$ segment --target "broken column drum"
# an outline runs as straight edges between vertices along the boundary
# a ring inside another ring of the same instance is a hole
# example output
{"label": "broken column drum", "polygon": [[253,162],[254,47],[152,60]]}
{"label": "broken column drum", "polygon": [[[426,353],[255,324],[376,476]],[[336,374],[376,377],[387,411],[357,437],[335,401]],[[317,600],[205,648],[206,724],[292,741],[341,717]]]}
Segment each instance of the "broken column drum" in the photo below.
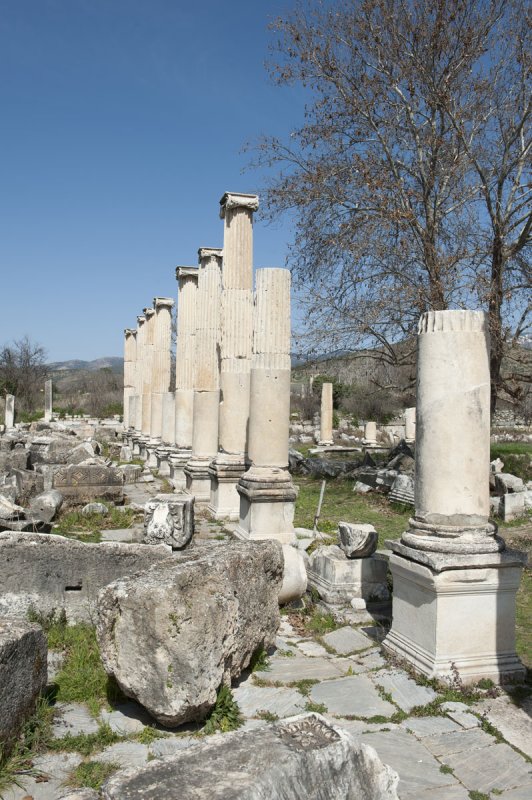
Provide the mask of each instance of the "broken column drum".
{"label": "broken column drum", "polygon": [[193,418],[195,347],[198,271],[196,267],[182,267],[176,267],[176,277],[178,281],[178,294],[175,399],[175,443],[177,450],[169,458],[171,478],[175,488],[180,490],[185,488],[186,482],[184,468],[191,456],[193,429]]}
{"label": "broken column drum", "polygon": [[239,524],[236,533],[241,539],[276,539],[284,543],[294,542],[295,538],[293,523],[296,494],[288,469],[288,454],[291,364],[290,359],[290,272],[285,269],[259,269],[256,273],[256,284],[253,321],[254,332],[251,377],[248,455],[251,466],[241,477],[237,487],[240,498]]}
{"label": "broken column drum", "polygon": [[414,442],[416,437],[415,438],[416,424],[416,407],[410,407],[405,410],[404,414],[405,428],[405,440],[408,442]]}
{"label": "broken column drum", "polygon": [[48,379],[50,380],[45,381],[44,396],[45,394],[45,402],[44,419],[46,423],[52,420],[53,408],[53,390],[52,379]]}
{"label": "broken column drum", "polygon": [[162,436],[163,414],[162,406],[164,393],[169,392],[171,375],[171,334],[173,299],[166,297],[156,297],[154,301],[154,341],[152,367],[151,400],[151,438],[160,441]]}
{"label": "broken column drum", "polygon": [[487,316],[480,311],[432,311],[421,316],[418,333],[415,505],[415,514],[400,541],[388,543],[393,552],[390,561],[394,582],[392,630],[384,642],[387,649],[407,659],[424,674],[447,678],[457,668],[463,680],[472,681],[485,677],[496,680],[524,674],[515,650],[515,597],[522,569],[523,555],[515,551],[505,551],[505,545],[489,517],[490,382]]}
{"label": "broken column drum", "polygon": [[239,519],[240,500],[236,486],[246,467],[246,453],[249,415],[252,332],[253,230],[253,213],[258,207],[258,197],[254,195],[227,193],[221,198],[221,216],[224,220],[224,237],[222,283],[220,361],[219,451],[210,468],[211,478],[211,495],[209,510],[215,518]]}
{"label": "broken column drum", "polygon": [[333,383],[327,382],[322,384],[321,399],[320,432],[320,445],[333,445],[333,436],[332,432],[333,426]]}
{"label": "broken column drum", "polygon": [[200,264],[198,274],[197,306],[195,346],[195,362],[192,455],[185,468],[187,492],[195,496],[196,502],[208,502],[210,498],[211,477],[209,471],[210,464],[218,452],[219,399],[219,366],[218,349],[219,345],[222,249],[202,248],[198,251]]}
{"label": "broken column drum", "polygon": [[15,411],[15,395],[7,394],[5,398],[5,425],[6,429],[10,429],[14,427]]}
{"label": "broken column drum", "polygon": [[377,444],[377,431],[376,422],[372,421],[365,422],[364,435],[364,443],[373,446]]}
{"label": "broken column drum", "polygon": [[135,390],[134,382],[136,377],[134,376],[136,357],[136,330],[126,328],[124,331],[124,378],[123,401],[123,423],[126,430],[130,427],[131,423],[130,418],[130,397],[134,394]]}

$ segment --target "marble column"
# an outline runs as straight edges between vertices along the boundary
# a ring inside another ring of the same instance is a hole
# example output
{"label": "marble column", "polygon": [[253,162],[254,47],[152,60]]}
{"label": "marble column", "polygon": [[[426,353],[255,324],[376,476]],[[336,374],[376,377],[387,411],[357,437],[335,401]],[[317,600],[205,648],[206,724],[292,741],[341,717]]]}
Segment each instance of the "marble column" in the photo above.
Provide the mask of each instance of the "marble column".
{"label": "marble column", "polygon": [[53,411],[53,388],[52,379],[50,379],[45,381],[45,385],[44,392],[45,398],[44,421],[49,423],[52,419]]}
{"label": "marble column", "polygon": [[154,301],[154,340],[152,366],[151,401],[151,420],[150,429],[151,439],[161,441],[162,433],[162,395],[169,391],[171,376],[171,335],[173,299],[165,297],[156,297]]}
{"label": "marble column", "polygon": [[246,469],[246,456],[249,415],[252,335],[253,237],[253,213],[258,207],[258,196],[226,192],[221,199],[221,216],[224,221],[224,236],[222,284],[220,359],[219,451],[210,468],[211,484],[210,513],[216,518],[239,519],[240,500],[236,487],[241,476]]}
{"label": "marble column", "polygon": [[524,671],[515,652],[515,598],[523,563],[523,554],[505,550],[505,543],[497,534],[497,527],[489,519],[490,381],[487,315],[477,311],[432,311],[421,316],[418,333],[417,401],[416,416],[415,514],[400,541],[387,543],[393,553],[390,560],[394,587],[392,628],[384,643],[388,650],[408,660],[423,674],[442,678],[450,677],[456,669],[465,683],[488,677],[495,681],[524,675]]}
{"label": "marble column", "polygon": [[320,445],[333,445],[333,384],[329,382],[322,384],[321,399],[320,434]]}
{"label": "marble column", "polygon": [[5,397],[5,425],[6,429],[11,429],[14,427],[15,413],[15,396],[8,393]]}
{"label": "marble column", "polygon": [[257,269],[253,320],[254,324],[251,378],[248,453],[251,466],[241,477],[237,487],[240,498],[239,524],[235,535],[245,539],[276,539],[285,545],[295,541],[293,521],[297,494],[288,471],[288,441],[289,437],[291,365],[290,354],[290,274],[287,269]]}
{"label": "marble column", "polygon": [[184,469],[192,454],[194,382],[195,368],[195,345],[197,302],[198,268],[181,266],[176,268],[176,276],[178,283],[177,336],[176,359],[175,422],[175,440],[176,450],[169,458],[171,478],[176,490],[183,490],[187,484]]}
{"label": "marble column", "polygon": [[135,377],[134,375],[136,355],[136,330],[126,328],[124,331],[124,374],[123,405],[123,426],[126,431],[131,425],[130,416],[130,406],[129,401],[135,390],[134,381]]}
{"label": "marble column", "polygon": [[134,416],[130,416],[130,421],[134,430],[128,440],[132,449],[133,455],[140,455],[140,438],[142,434],[142,404],[143,396],[142,392],[143,386],[144,350],[144,346],[146,327],[146,317],[143,315],[137,315],[136,356],[134,378],[135,391],[134,392]]}
{"label": "marble column", "polygon": [[416,437],[415,435],[416,427],[416,407],[410,407],[405,410],[404,414],[405,428],[405,440],[410,443],[414,442]]}
{"label": "marble column", "polygon": [[196,502],[208,502],[210,498],[211,477],[209,471],[210,464],[216,456],[218,448],[219,396],[219,366],[218,351],[220,335],[220,313],[222,249],[202,248],[198,251],[199,257],[195,346],[195,364],[193,414],[192,456],[185,468],[187,492],[195,496]]}
{"label": "marble column", "polygon": [[377,446],[377,429],[376,422],[372,421],[365,422],[364,435],[364,444],[371,446]]}
{"label": "marble column", "polygon": [[145,439],[144,445],[149,440],[151,428],[151,402],[152,380],[154,346],[155,308],[144,308],[144,315],[146,319],[145,328],[143,352],[142,376],[142,418],[141,427],[142,435]]}

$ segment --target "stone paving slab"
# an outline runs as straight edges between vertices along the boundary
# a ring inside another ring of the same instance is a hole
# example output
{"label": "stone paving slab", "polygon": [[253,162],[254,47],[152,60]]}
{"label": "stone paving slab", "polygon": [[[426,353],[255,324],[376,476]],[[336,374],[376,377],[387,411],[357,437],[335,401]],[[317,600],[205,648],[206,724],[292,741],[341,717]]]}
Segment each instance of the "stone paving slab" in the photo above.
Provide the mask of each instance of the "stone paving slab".
{"label": "stone paving slab", "polygon": [[428,750],[438,757],[469,750],[484,748],[494,744],[494,738],[478,728],[473,728],[468,730],[463,730],[438,734],[424,738],[423,743]]}
{"label": "stone paving slab", "polygon": [[233,689],[233,695],[238,704],[243,715],[247,717],[256,716],[259,711],[267,711],[281,718],[294,715],[300,713],[305,709],[306,699],[295,689],[280,687],[259,687],[248,681],[237,687]]}
{"label": "stone paving slab", "polygon": [[469,800],[470,796],[468,791],[462,786],[456,783],[456,785],[432,788],[428,792],[426,788],[407,793],[399,792],[400,800],[430,800],[458,800]]}
{"label": "stone paving slab", "polygon": [[385,667],[387,663],[383,657],[378,651],[374,651],[367,654],[356,655],[356,660],[368,670],[374,670],[379,669]]}
{"label": "stone paving slab", "polygon": [[532,793],[532,784],[527,784],[529,785],[524,786],[504,792],[499,795],[502,800],[530,800]]}
{"label": "stone paving slab", "polygon": [[179,751],[198,743],[199,739],[194,737],[172,736],[173,737],[157,739],[149,746],[149,750],[152,757],[161,758],[173,755]]}
{"label": "stone paving slab", "polygon": [[340,655],[346,655],[369,648],[373,645],[373,641],[360,631],[349,626],[345,626],[322,636],[322,640],[326,645],[334,650]]}
{"label": "stone paving slab", "polygon": [[530,784],[530,796],[532,796],[532,766],[528,763],[507,744],[494,744],[487,747],[452,754],[448,756],[442,756],[440,760],[451,768],[456,776],[468,789],[488,793],[494,789],[505,790]]}
{"label": "stone paving slab", "polygon": [[400,726],[394,723],[387,722],[379,723],[371,723],[364,720],[348,720],[325,714],[324,716],[330,723],[347,731],[357,739],[363,734],[384,731],[399,730]]}
{"label": "stone paving slab", "polygon": [[403,798],[414,792],[425,793],[425,798],[432,798],[433,790],[437,787],[459,786],[458,781],[452,775],[441,772],[439,763],[425,747],[413,736],[402,730],[395,730],[390,732],[371,733],[362,735],[358,740],[374,747],[382,761],[398,772],[400,779],[398,789],[399,796]]}
{"label": "stone paving slab", "polygon": [[258,671],[253,674],[263,680],[273,682],[291,683],[305,679],[321,680],[338,677],[344,674],[343,670],[334,664],[334,660],[322,658],[298,656],[294,657],[284,657],[272,658],[270,669],[266,671]]}
{"label": "stone paving slab", "polygon": [[22,787],[12,786],[6,790],[2,790],[2,800],[24,800],[29,797],[33,800],[57,800],[65,791],[64,784],[70,773],[83,760],[82,756],[76,753],[61,753],[44,755],[33,759],[33,765],[36,770],[49,778],[46,782],[37,782],[36,776],[29,776],[21,778]]}
{"label": "stone paving slab", "polygon": [[369,718],[379,715],[389,717],[395,713],[396,709],[392,704],[381,698],[371,680],[365,675],[355,675],[334,680],[326,681],[312,687],[310,694],[311,700],[319,704],[324,704],[330,713],[345,716],[351,715],[360,717]]}
{"label": "stone paving slab", "polygon": [[460,731],[461,729],[457,723],[447,717],[435,716],[427,717],[411,717],[401,723],[401,727],[406,730],[410,730],[415,736],[422,739],[427,736],[432,736],[438,734],[447,733],[453,731]]}
{"label": "stone paving slab", "polygon": [[66,734],[77,735],[83,733],[89,734],[98,732],[99,726],[99,721],[92,716],[85,705],[80,703],[58,703],[55,707],[55,714],[52,726],[52,735],[57,738],[63,738]]}
{"label": "stone paving slab", "polygon": [[498,729],[504,738],[512,745],[532,759],[532,698],[527,698],[522,708],[516,706],[508,696],[502,695],[496,698],[488,699],[475,705],[475,711],[483,716]]}
{"label": "stone paving slab", "polygon": [[470,712],[460,711],[451,712],[447,712],[449,717],[460,725],[461,727],[466,729],[478,727],[480,726],[480,720],[474,714]]}
{"label": "stone paving slab", "polygon": [[153,719],[141,706],[133,701],[119,705],[111,711],[106,710],[102,710],[100,715],[103,723],[108,724],[113,732],[123,735],[139,733],[148,725],[158,727]]}
{"label": "stone paving slab", "polygon": [[305,656],[310,657],[322,657],[327,658],[329,654],[327,650],[322,645],[318,643],[313,640],[307,640],[303,641],[298,641],[296,644],[298,650],[302,652]]}
{"label": "stone paving slab", "polygon": [[434,690],[429,687],[417,685],[413,679],[409,677],[407,673],[402,670],[383,670],[376,673],[374,678],[375,682],[387,692],[391,694],[392,699],[403,711],[408,712],[413,708],[417,706],[423,706],[429,703],[436,698],[437,694]]}
{"label": "stone paving slab", "polygon": [[119,764],[122,768],[133,766],[141,766],[148,762],[149,749],[148,746],[139,742],[131,741],[125,741],[114,743],[93,757],[95,759],[106,762]]}

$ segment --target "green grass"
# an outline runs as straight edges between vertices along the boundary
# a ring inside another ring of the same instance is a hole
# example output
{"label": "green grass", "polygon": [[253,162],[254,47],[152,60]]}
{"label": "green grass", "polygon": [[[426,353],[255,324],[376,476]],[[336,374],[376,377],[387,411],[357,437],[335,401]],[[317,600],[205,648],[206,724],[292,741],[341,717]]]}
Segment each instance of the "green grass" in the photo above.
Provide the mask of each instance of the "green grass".
{"label": "green grass", "polygon": [[53,528],[54,533],[73,538],[77,538],[86,542],[91,541],[90,536],[98,535],[101,530],[132,527],[139,513],[131,509],[121,510],[105,501],[96,500],[93,502],[102,502],[109,508],[109,513],[105,515],[99,514],[92,514],[84,515],[79,511],[67,511],[61,514],[57,523]]}
{"label": "green grass", "polygon": [[516,650],[524,665],[532,670],[532,627],[529,622],[532,618],[532,571],[529,569],[524,569],[522,577],[520,587],[517,594],[516,613]]}
{"label": "green grass", "polygon": [[[402,507],[394,508],[385,497],[376,494],[362,496],[353,492],[353,481],[329,480],[326,485],[318,529],[322,532],[336,535],[338,521],[369,523],[375,527],[379,535],[378,547],[384,547],[384,539],[397,539],[404,532],[413,510]],[[296,506],[294,525],[312,529],[318,504],[321,485],[321,480],[299,475],[296,479],[299,490]]]}
{"label": "green grass", "polygon": [[75,735],[68,733],[63,738],[53,739],[48,743],[48,749],[55,751],[66,752],[77,752],[84,756],[88,756],[98,751],[123,739],[123,737],[112,731],[109,725],[102,723],[96,733],[88,734],[83,733]]}
{"label": "green grass", "polygon": [[223,685],[218,691],[216,703],[214,708],[209,716],[203,729],[203,733],[209,735],[218,732],[225,733],[239,728],[243,723],[243,719],[238,705],[233,696],[230,688]]}
{"label": "green grass", "polygon": [[120,768],[119,764],[95,761],[86,761],[78,765],[73,771],[68,782],[69,786],[77,788],[84,787],[99,790],[105,781],[109,777]]}
{"label": "green grass", "polygon": [[260,671],[266,671],[270,669],[270,664],[267,652],[260,646],[253,654],[251,658],[249,668],[252,673]]}
{"label": "green grass", "polygon": [[521,478],[526,482],[532,480],[532,444],[521,442],[502,442],[493,444],[490,449],[490,455],[491,461],[499,457],[504,463],[504,472],[509,473]]}
{"label": "green grass", "polygon": [[0,747],[0,797],[3,797],[2,792],[13,784],[21,786],[20,779],[23,775],[36,774],[32,767],[32,759],[47,747],[52,737],[51,726],[53,715],[53,709],[47,697],[41,697],[37,702],[34,714],[24,723],[19,736],[9,754],[3,754]]}

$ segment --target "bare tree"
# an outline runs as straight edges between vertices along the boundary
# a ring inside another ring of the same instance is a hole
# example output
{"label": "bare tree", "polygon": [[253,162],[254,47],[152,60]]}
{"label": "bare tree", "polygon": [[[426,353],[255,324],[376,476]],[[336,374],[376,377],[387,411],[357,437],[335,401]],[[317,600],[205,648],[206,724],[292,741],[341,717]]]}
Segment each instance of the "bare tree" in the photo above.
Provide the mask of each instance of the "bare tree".
{"label": "bare tree", "polygon": [[27,335],[22,338],[4,346],[0,350],[0,392],[15,395],[18,407],[25,411],[32,412],[38,406],[43,404],[44,381],[49,377],[49,372],[46,362],[46,351],[43,346],[31,340]]}
{"label": "bare tree", "polygon": [[[340,349],[373,346],[379,359],[398,366],[413,364],[415,324],[423,311],[481,304],[489,310],[493,347],[491,364],[494,393],[500,384],[502,359],[498,354],[509,334],[502,326],[502,314],[514,322],[513,336],[522,336],[527,323],[521,290],[526,280],[525,247],[529,242],[530,197],[526,189],[527,134],[530,112],[526,99],[527,60],[524,3],[512,0],[340,0],[333,4],[316,1],[298,5],[292,15],[275,23],[277,61],[269,66],[279,84],[301,83],[310,94],[304,125],[292,133],[288,144],[272,137],[259,142],[257,163],[278,166],[279,173],[266,190],[266,213],[271,217],[286,211],[295,215],[296,231],[292,252],[296,285],[310,309],[310,333],[320,348]],[[504,250],[506,258],[493,257],[500,244],[501,224],[495,214],[497,237],[490,237],[491,219],[486,199],[497,194],[498,179],[514,214],[502,227],[515,245]],[[505,31],[505,46],[496,46],[501,31]],[[500,101],[506,85],[507,103]]]}

